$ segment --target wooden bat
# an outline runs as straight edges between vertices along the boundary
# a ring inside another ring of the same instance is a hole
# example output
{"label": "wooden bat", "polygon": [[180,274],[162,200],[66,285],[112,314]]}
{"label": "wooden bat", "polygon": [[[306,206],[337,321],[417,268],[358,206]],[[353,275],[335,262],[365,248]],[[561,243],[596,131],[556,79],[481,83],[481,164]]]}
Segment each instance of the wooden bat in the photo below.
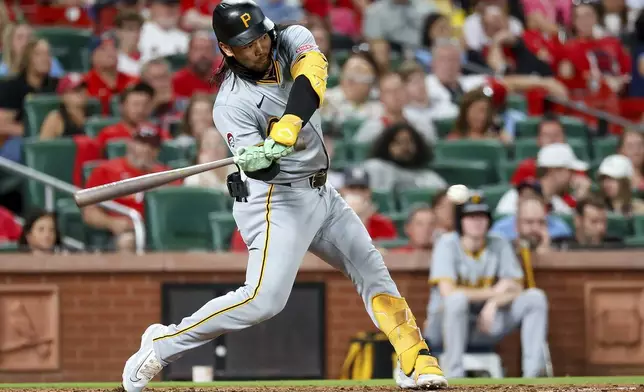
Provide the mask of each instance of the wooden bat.
{"label": "wooden bat", "polygon": [[[82,207],[140,192],[162,186],[177,180],[225,166],[235,164],[236,157],[230,157],[224,159],[165,171],[156,173],[147,174],[142,176],[131,178],[81,190],[74,193],[74,198],[77,206]],[[293,149],[300,151],[306,147],[299,139]]]}

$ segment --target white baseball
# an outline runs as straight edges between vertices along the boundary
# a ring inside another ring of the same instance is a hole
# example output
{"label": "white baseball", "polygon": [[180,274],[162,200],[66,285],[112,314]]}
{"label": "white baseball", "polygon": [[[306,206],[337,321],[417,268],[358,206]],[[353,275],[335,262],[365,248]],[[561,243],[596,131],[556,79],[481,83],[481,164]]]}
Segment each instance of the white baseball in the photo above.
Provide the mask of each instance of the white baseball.
{"label": "white baseball", "polygon": [[447,195],[450,201],[456,204],[462,204],[466,202],[469,196],[469,190],[465,185],[459,184],[457,185],[453,185],[448,188]]}

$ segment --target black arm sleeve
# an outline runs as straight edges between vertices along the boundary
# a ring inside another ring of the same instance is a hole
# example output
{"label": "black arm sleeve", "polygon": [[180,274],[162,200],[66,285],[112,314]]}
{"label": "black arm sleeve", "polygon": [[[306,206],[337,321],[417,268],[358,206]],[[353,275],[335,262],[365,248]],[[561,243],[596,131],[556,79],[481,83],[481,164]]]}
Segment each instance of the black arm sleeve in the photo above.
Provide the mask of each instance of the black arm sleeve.
{"label": "black arm sleeve", "polygon": [[255,171],[251,172],[244,172],[248,177],[256,180],[263,181],[269,181],[276,177],[280,172],[280,166],[278,162],[274,161],[269,167]]}
{"label": "black arm sleeve", "polygon": [[312,87],[308,78],[303,75],[299,75],[295,80],[290,93],[286,106],[284,114],[290,114],[295,115],[303,120],[302,127],[306,124],[317,109],[319,105],[319,97]]}

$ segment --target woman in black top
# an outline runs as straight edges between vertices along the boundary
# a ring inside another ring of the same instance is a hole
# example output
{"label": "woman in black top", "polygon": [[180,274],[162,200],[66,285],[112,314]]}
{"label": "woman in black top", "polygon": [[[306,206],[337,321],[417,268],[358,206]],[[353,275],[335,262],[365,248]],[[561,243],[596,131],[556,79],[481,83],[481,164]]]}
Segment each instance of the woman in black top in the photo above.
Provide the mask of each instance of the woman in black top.
{"label": "woman in black top", "polygon": [[41,127],[40,136],[40,140],[72,136],[80,134],[84,134],[84,127],[87,116],[87,97],[86,84],[81,74],[75,73],[68,73],[59,83],[56,92],[63,98],[59,109],[50,112],[45,119]]}
{"label": "woman in black top", "polygon": [[28,94],[49,93],[55,92],[59,80],[48,75],[51,65],[51,59],[49,45],[45,39],[36,39],[28,43],[20,60],[19,73],[14,77],[4,81],[0,86],[0,156],[16,161],[22,160],[20,154],[23,136],[30,135],[26,130],[26,124],[24,117],[24,104],[25,98]]}

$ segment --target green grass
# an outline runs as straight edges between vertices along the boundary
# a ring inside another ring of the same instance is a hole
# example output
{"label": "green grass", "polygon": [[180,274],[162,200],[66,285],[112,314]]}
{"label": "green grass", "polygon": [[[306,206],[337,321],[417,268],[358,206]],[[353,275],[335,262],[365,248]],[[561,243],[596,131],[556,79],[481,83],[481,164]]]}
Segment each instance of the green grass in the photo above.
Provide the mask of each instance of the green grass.
{"label": "green grass", "polygon": [[[240,387],[281,386],[362,386],[394,386],[393,380],[386,379],[384,380],[367,380],[363,381],[353,380],[299,380],[277,381],[259,381],[239,382],[227,381],[197,384],[189,382],[173,382],[151,383],[149,387],[227,387],[236,386]],[[541,378],[530,379],[516,378],[493,379],[483,378],[458,379],[450,380],[450,385],[463,385],[528,384],[566,385],[577,384],[644,384],[644,377],[639,376],[635,377],[575,377]],[[31,384],[0,384],[0,388],[117,388],[120,383],[75,383]]]}

